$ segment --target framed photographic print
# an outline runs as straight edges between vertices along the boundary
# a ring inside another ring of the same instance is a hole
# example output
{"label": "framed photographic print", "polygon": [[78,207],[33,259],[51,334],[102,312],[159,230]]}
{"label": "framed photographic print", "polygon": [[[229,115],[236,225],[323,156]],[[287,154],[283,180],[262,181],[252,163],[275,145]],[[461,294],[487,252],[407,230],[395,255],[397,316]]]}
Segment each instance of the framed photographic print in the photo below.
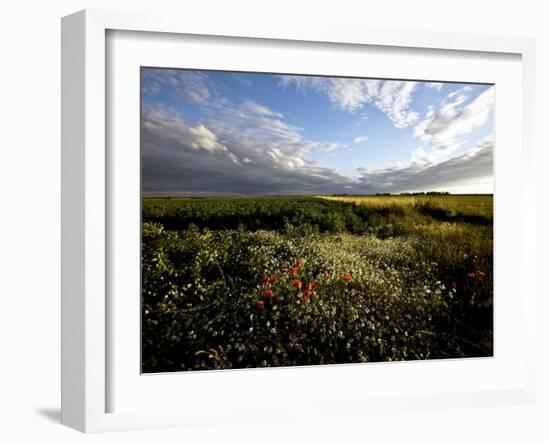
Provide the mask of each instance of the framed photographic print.
{"label": "framed photographic print", "polygon": [[170,18],[87,10],[63,19],[63,370],[62,421],[82,431],[189,425],[367,413],[375,409],[394,410],[526,403],[532,400],[534,381],[530,337],[534,332],[535,290],[524,270],[534,258],[533,214],[530,200],[534,79],[534,45],[530,39],[337,28],[280,29],[229,24],[219,28],[198,20],[183,23]]}
{"label": "framed photographic print", "polygon": [[432,82],[141,67],[141,96],[142,286],[142,372],[151,373],[213,369],[226,369],[493,356],[493,207],[494,85]]}

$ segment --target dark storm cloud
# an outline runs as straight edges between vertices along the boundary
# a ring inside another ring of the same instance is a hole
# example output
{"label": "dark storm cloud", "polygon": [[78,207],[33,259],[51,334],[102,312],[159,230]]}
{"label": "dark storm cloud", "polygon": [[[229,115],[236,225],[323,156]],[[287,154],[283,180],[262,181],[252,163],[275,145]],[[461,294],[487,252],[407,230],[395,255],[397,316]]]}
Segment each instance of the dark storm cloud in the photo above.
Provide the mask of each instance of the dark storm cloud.
{"label": "dark storm cloud", "polygon": [[144,195],[241,194],[316,194],[394,192],[435,187],[491,175],[493,146],[491,138],[484,140],[464,154],[440,163],[415,163],[402,167],[392,167],[371,171],[358,167],[359,177],[347,177],[330,168],[322,167],[303,158],[311,149],[322,148],[319,144],[302,139],[294,129],[279,122],[272,125],[258,117],[255,125],[253,116],[238,114],[236,118],[244,126],[233,126],[227,120],[210,128],[202,124],[194,126],[187,123],[181,115],[166,109],[159,108],[145,110],[142,120],[142,171]]}
{"label": "dark storm cloud", "polygon": [[494,147],[492,138],[487,138],[482,140],[473,148],[460,155],[439,163],[422,163],[414,162],[407,166],[382,169],[371,171],[360,168],[361,177],[359,179],[359,188],[375,188],[382,192],[395,192],[411,190],[423,190],[461,183],[493,175],[493,153]]}
{"label": "dark storm cloud", "polygon": [[144,194],[209,193],[213,194],[296,193],[319,193],[322,188],[328,192],[352,181],[334,171],[312,163],[307,164],[303,156],[313,148],[324,148],[321,144],[303,140],[295,129],[277,120],[269,120],[260,116],[256,117],[239,111],[226,110],[223,122],[212,122],[211,129],[202,124],[191,126],[177,113],[161,107],[144,110],[142,120],[142,174]]}

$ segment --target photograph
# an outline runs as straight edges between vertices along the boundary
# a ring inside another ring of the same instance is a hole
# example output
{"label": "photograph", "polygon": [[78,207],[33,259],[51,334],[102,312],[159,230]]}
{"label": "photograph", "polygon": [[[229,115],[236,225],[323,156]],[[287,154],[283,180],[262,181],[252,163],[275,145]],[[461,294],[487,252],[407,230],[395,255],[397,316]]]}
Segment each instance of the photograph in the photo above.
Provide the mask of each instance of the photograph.
{"label": "photograph", "polygon": [[242,72],[141,66],[140,73],[141,242],[141,374],[228,369],[246,369],[493,357],[493,228],[495,84],[450,82],[443,79],[406,79],[326,76],[298,73]]}

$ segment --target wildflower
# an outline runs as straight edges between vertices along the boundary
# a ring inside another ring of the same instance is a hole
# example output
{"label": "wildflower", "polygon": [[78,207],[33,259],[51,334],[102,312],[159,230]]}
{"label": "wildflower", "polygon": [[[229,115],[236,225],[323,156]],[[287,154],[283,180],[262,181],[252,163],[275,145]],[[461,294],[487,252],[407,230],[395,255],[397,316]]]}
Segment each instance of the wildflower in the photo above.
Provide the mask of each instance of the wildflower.
{"label": "wildflower", "polygon": [[273,291],[270,289],[265,289],[263,293],[264,297],[269,298],[273,298],[275,296]]}
{"label": "wildflower", "polygon": [[276,276],[272,276],[270,279],[270,283],[273,285],[277,283],[278,282],[278,278]]}
{"label": "wildflower", "polygon": [[323,270],[322,275],[326,280],[329,276],[329,275],[328,271],[324,271]]}
{"label": "wildflower", "polygon": [[309,291],[310,290],[315,290],[313,289],[317,288],[317,283],[314,281],[310,281],[312,282],[309,282],[307,287]]}
{"label": "wildflower", "polygon": [[311,290],[307,289],[304,292],[304,303],[307,303],[309,299],[313,294],[313,292]]}
{"label": "wildflower", "polygon": [[351,274],[349,273],[344,273],[343,278],[344,281],[347,282],[351,282],[352,280],[353,279]]}
{"label": "wildflower", "polygon": [[298,259],[295,262],[295,267],[297,268],[301,267],[303,263],[302,260]]}
{"label": "wildflower", "polygon": [[264,285],[268,283],[270,279],[267,275],[264,275],[261,279],[261,283]]}
{"label": "wildflower", "polygon": [[263,312],[264,306],[264,301],[260,300],[257,300],[256,303],[256,309],[261,312],[262,310]]}
{"label": "wildflower", "polygon": [[473,278],[475,277],[475,273],[473,272],[469,272],[468,275],[468,277]]}
{"label": "wildflower", "polygon": [[297,269],[296,267],[292,267],[289,272],[290,272],[291,277],[292,276],[295,276],[297,273]]}
{"label": "wildflower", "polygon": [[293,282],[293,286],[298,289],[301,289],[302,285],[302,282],[298,279],[297,279]]}
{"label": "wildflower", "polygon": [[481,277],[484,277],[486,275],[485,272],[481,271],[478,271],[478,275]]}
{"label": "wildflower", "polygon": [[457,287],[457,286],[456,282],[453,281],[451,284],[452,287],[455,291]]}

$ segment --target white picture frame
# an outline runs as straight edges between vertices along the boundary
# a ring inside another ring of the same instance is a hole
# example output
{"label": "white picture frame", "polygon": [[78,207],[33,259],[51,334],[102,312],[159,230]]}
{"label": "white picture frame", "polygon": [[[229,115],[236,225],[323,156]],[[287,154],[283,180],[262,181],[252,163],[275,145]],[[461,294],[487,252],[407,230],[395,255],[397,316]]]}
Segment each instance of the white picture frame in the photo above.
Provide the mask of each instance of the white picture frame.
{"label": "white picture frame", "polygon": [[[111,211],[108,181],[108,149],[106,123],[108,117],[106,68],[108,55],[106,37],[109,31],[136,31],[169,34],[231,37],[291,42],[336,43],[343,45],[368,45],[382,48],[425,49],[482,53],[512,54],[521,57],[522,93],[520,157],[522,161],[521,214],[521,265],[524,273],[536,255],[533,224],[535,219],[534,165],[535,45],[534,39],[409,31],[394,31],[345,27],[311,23],[298,27],[287,25],[259,23],[213,23],[199,17],[187,18],[95,10],[87,10],[62,18],[62,350],[62,424],[86,432],[207,424],[211,422],[239,422],[278,419],[294,416],[300,411],[291,407],[278,414],[268,410],[245,414],[256,406],[240,409],[242,416],[231,412],[209,415],[173,410],[109,412],[108,397],[111,386],[108,374],[112,357],[108,337],[111,315],[107,292],[109,274],[108,245],[111,240],[107,222]],[[533,336],[535,332],[536,294],[534,279],[522,277],[521,282],[521,315],[519,319],[525,346],[521,359],[522,369],[521,381],[505,388],[449,393],[443,392],[409,396],[389,395],[376,398],[335,396],[317,402],[308,415],[359,414],[381,409],[389,411],[532,403],[536,392]],[[277,370],[271,370],[271,376],[277,376]],[[285,376],[295,376],[285,369]],[[383,364],[378,370],[389,370]]]}

